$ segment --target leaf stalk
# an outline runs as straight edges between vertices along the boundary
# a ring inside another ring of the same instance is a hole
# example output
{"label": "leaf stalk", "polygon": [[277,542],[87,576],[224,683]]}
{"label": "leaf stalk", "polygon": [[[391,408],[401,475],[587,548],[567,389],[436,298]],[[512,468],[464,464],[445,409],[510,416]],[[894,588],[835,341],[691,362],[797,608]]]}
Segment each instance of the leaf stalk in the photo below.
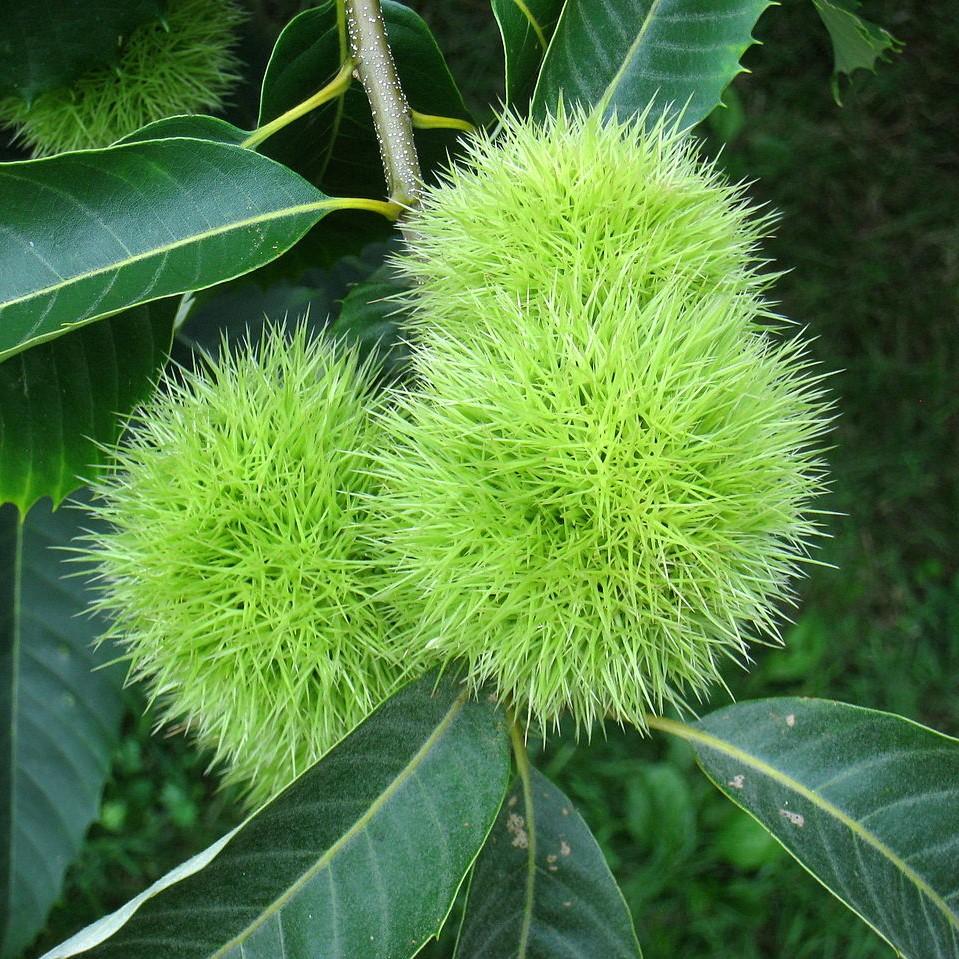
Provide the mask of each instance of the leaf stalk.
{"label": "leaf stalk", "polygon": [[271,136],[305,114],[343,94],[351,84],[355,65],[352,59],[347,59],[333,80],[313,95],[257,129],[240,144],[245,148],[254,148]]}
{"label": "leaf stalk", "polygon": [[410,112],[414,129],[453,129],[472,132],[476,129],[475,125],[466,120],[450,117],[423,114],[414,110]]}
{"label": "leaf stalk", "polygon": [[396,221],[404,210],[404,205],[391,201],[385,201],[361,197],[333,197],[328,200],[319,202],[316,208],[327,208],[333,210],[349,209],[354,210],[362,210],[377,213],[392,221]]}

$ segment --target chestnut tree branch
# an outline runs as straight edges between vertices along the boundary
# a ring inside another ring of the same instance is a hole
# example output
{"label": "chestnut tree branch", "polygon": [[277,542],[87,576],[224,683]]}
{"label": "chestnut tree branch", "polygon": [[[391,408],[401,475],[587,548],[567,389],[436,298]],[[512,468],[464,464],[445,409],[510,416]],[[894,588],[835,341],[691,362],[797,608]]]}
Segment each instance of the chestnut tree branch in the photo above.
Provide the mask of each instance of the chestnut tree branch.
{"label": "chestnut tree branch", "polygon": [[407,206],[415,206],[423,182],[413,137],[413,127],[411,111],[402,89],[388,42],[379,0],[346,0],[347,25],[352,56],[356,65],[355,69],[369,100],[391,200]]}

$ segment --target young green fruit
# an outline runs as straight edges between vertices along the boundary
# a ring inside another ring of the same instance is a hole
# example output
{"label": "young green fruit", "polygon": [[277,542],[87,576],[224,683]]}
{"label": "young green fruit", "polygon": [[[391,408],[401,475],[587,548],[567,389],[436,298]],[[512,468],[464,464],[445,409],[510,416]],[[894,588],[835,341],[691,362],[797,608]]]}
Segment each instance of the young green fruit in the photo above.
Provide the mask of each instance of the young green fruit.
{"label": "young green fruit", "polygon": [[661,125],[609,124],[564,114],[544,128],[511,119],[502,145],[478,138],[467,170],[454,170],[407,222],[415,244],[399,264],[419,280],[411,297],[415,312],[417,389],[398,393],[380,417],[397,442],[378,451],[374,467],[384,487],[377,500],[386,562],[398,572],[386,592],[402,622],[396,634],[408,659],[425,665],[459,661],[474,688],[488,683],[534,725],[546,728],[568,712],[581,729],[606,716],[643,727],[645,714],[706,696],[727,659],[746,660],[749,640],[775,641],[777,607],[791,598],[789,582],[806,558],[806,542],[818,531],[810,502],[823,489],[823,467],[814,448],[828,421],[821,384],[799,340],[781,340],[770,331],[753,249],[759,226],[712,168],[697,167],[690,146]]}
{"label": "young green fruit", "polygon": [[163,20],[142,24],[126,39],[117,65],[100,67],[79,78],[72,87],[45,92],[30,103],[11,97],[0,100],[0,124],[15,127],[17,138],[38,157],[73,150],[104,147],[157,119],[173,115],[220,110],[229,91],[237,83],[239,62],[233,51],[236,29],[245,17],[236,0],[170,0]]}
{"label": "young green fruit", "polygon": [[383,440],[371,417],[370,372],[350,354],[336,355],[321,341],[310,342],[301,328],[288,343],[279,329],[269,332],[258,347],[233,356],[226,347],[207,373],[166,380],[152,401],[138,413],[128,442],[117,451],[114,470],[96,485],[95,513],[108,522],[109,531],[92,537],[85,554],[94,562],[102,589],[98,605],[113,617],[108,635],[124,647],[132,678],[144,680],[168,720],[183,721],[227,768],[226,779],[244,785],[252,803],[265,800],[334,744],[392,691],[400,673],[383,658],[388,624],[374,600],[366,545],[368,496],[374,488],[363,457]]}
{"label": "young green fruit", "polygon": [[633,305],[644,304],[669,281],[684,279],[691,296],[705,291],[759,292],[773,279],[760,271],[768,263],[760,257],[759,243],[772,221],[749,206],[742,186],[728,184],[714,165],[698,159],[695,143],[664,118],[654,122],[648,113],[631,122],[604,121],[600,116],[562,109],[544,124],[507,115],[496,138],[481,132],[466,141],[462,162],[450,168],[439,184],[425,191],[419,208],[407,217],[408,234],[415,237],[415,248],[396,262],[415,283],[414,305],[427,326],[437,324],[453,334],[472,324],[476,297],[509,293],[520,300],[552,295],[555,278],[596,291],[624,276],[630,277]]}

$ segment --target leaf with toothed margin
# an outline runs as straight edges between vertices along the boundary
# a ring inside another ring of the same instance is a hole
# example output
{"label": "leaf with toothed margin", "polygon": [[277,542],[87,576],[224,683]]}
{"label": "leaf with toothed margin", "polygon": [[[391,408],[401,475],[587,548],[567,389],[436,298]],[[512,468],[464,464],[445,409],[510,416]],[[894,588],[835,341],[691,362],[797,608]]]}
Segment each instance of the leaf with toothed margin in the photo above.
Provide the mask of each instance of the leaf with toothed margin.
{"label": "leaf with toothed margin", "polygon": [[814,876],[907,959],[956,959],[959,947],[959,741],[899,716],[827,700],[784,698],[741,703],[720,710],[689,726],[658,718],[651,725],[689,740],[705,773],[725,795],[747,811]]}
{"label": "leaf with toothed margin", "polygon": [[814,5],[829,34],[834,54],[834,68],[831,80],[831,87],[835,101],[840,104],[839,80],[840,74],[850,75],[858,69],[875,70],[877,62],[887,59],[889,54],[899,52],[903,44],[885,29],[859,15],[860,0],[813,0]]}
{"label": "leaf with toothed margin", "polygon": [[89,325],[0,362],[0,503],[13,502],[24,515],[38,499],[48,495],[55,505],[84,482],[92,480],[109,456],[104,450],[116,441],[127,415],[148,396],[169,352],[179,297],[138,306],[96,324]]}
{"label": "leaf with toothed margin", "polygon": [[48,953],[43,959],[61,959],[80,954],[86,959],[326,959],[408,959],[443,925],[462,880],[485,839],[501,805],[510,770],[503,714],[488,701],[473,701],[455,680],[429,675],[401,689],[333,749],[211,851],[178,876]]}
{"label": "leaf with toothed margin", "polygon": [[690,127],[707,116],[720,101],[724,89],[742,69],[740,57],[753,42],[752,28],[772,0],[714,0],[706,5],[699,0],[566,0],[547,52],[533,96],[532,110],[535,116],[555,111],[560,98],[589,107],[604,102],[606,110],[623,117],[641,112],[652,102],[682,113],[682,123]]}
{"label": "leaf with toothed margin", "polygon": [[17,509],[10,504],[0,507],[0,958],[16,957],[38,933],[61,890],[64,873],[80,848],[86,830],[95,818],[120,726],[122,667],[100,668],[112,656],[106,647],[95,653],[91,647],[103,624],[88,616],[81,616],[89,600],[89,588],[58,550],[68,545],[87,518],[74,508],[64,507],[52,513],[47,502],[36,505],[21,523]]}
{"label": "leaf with toothed margin", "polygon": [[539,771],[528,767],[514,784],[472,873],[467,902],[454,959],[596,959],[642,959],[628,908],[594,837],[567,797]]}

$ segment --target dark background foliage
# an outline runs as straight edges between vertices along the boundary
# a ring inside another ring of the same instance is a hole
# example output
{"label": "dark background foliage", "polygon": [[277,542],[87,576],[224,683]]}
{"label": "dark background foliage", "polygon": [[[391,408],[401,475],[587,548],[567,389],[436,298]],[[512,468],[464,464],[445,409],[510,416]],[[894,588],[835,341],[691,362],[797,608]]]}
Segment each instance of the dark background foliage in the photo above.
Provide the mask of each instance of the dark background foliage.
{"label": "dark background foliage", "polygon": [[[834,478],[832,536],[817,557],[839,568],[818,567],[801,588],[803,600],[782,652],[759,651],[753,672],[728,677],[737,697],[802,694],[825,696],[900,713],[959,735],[959,566],[955,544],[959,538],[959,425],[957,300],[959,296],[959,96],[953,63],[959,51],[959,27],[950,4],[868,0],[862,12],[903,39],[906,51],[874,76],[861,71],[845,89],[841,109],[828,92],[832,52],[811,3],[792,0],[764,14],[756,32],[764,44],[746,54],[751,74],[737,79],[722,111],[703,126],[706,152],[717,153],[733,178],[755,179],[753,195],[782,212],[776,236],[767,247],[778,267],[792,270],[777,285],[783,311],[817,335],[816,354],[833,371],[839,413],[830,456]],[[603,846],[631,907],[646,957],[761,957],[879,959],[893,953],[743,814],[723,800],[692,767],[692,757],[683,746],[610,729],[587,746],[565,738],[550,742],[539,763],[572,797]],[[116,906],[239,820],[237,808],[177,729],[154,734],[133,691],[129,715],[100,815],[42,940],[47,946]],[[499,40],[485,0],[422,0],[416,5],[432,25],[469,102],[478,110],[501,93]],[[264,42],[296,3],[264,3],[254,25]],[[324,304],[343,295],[361,260],[332,271]],[[250,36],[249,60],[258,63],[258,37]]]}

